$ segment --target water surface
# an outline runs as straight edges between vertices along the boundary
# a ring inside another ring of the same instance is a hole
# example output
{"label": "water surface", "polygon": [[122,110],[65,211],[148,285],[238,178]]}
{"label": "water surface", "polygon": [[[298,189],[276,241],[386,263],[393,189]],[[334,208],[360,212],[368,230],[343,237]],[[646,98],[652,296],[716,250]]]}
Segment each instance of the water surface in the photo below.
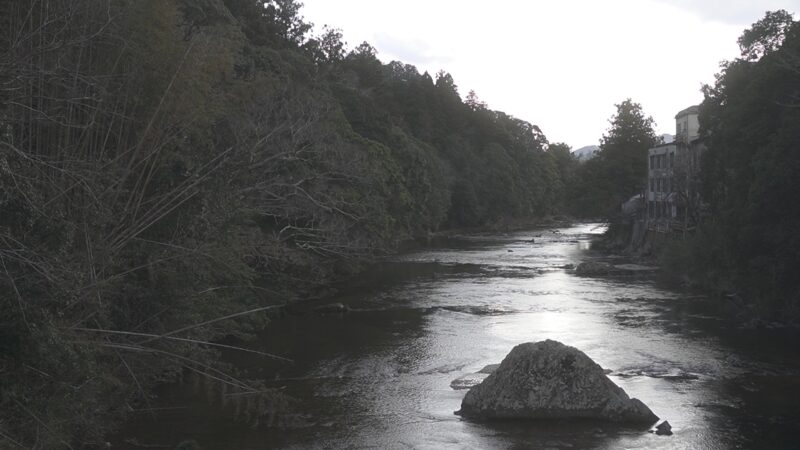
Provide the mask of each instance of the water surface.
{"label": "water surface", "polygon": [[[696,295],[659,288],[652,274],[612,278],[581,278],[564,266],[607,257],[589,252],[589,239],[604,229],[589,224],[562,229],[449,238],[430,248],[391,258],[345,286],[329,301],[346,303],[351,313],[292,315],[273,322],[262,334],[256,347],[296,359],[294,366],[280,366],[257,357],[235,357],[238,365],[253,375],[271,379],[270,385],[297,399],[293,407],[298,419],[284,427],[248,426],[231,419],[230,407],[203,398],[190,400],[178,390],[165,393],[161,402],[181,408],[160,413],[155,421],[144,417],[130,423],[128,443],[171,445],[192,438],[204,449],[319,448],[680,448],[692,449],[781,448],[797,446],[800,415],[797,393],[800,386],[800,361],[795,336],[787,332],[746,330],[723,318],[714,303]],[[454,415],[466,391],[450,389],[451,380],[501,361],[514,345],[551,338],[581,349],[610,372],[609,378],[673,425],[674,436],[657,436],[644,430],[621,429],[598,423],[473,423]]]}

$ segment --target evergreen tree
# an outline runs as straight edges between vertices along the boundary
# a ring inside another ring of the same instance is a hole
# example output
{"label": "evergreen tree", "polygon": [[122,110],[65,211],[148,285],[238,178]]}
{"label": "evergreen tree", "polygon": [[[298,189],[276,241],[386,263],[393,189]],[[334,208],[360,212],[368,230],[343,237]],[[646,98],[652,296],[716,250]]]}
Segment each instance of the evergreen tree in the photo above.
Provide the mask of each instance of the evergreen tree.
{"label": "evergreen tree", "polygon": [[647,150],[659,143],[653,128],[653,119],[645,114],[639,104],[628,99],[616,105],[617,112],[610,120],[611,126],[601,140],[600,147],[596,157],[580,166],[578,179],[582,181],[572,192],[574,212],[580,215],[599,217],[613,217],[617,215],[621,204],[634,195],[642,193],[646,185],[647,171]]}

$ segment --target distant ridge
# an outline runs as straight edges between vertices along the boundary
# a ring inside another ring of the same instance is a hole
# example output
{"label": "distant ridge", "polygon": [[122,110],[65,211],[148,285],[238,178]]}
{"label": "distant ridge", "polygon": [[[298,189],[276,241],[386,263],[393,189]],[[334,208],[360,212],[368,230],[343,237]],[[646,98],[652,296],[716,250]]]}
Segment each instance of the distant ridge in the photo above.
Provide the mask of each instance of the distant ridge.
{"label": "distant ridge", "polygon": [[595,154],[600,148],[596,145],[588,145],[590,146],[585,146],[573,151],[572,153],[578,160],[582,161],[586,161],[593,158]]}

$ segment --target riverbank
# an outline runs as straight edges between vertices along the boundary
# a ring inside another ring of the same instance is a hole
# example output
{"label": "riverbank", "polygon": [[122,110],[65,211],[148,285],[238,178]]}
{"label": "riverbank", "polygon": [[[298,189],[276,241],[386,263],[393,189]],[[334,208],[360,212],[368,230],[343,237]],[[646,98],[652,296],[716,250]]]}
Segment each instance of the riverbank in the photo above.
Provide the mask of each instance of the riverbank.
{"label": "riverbank", "polygon": [[592,248],[601,253],[623,257],[633,263],[657,267],[659,282],[669,288],[712,299],[719,305],[729,319],[735,321],[737,325],[751,329],[779,329],[783,328],[800,329],[800,315],[795,311],[788,311],[751,299],[737,289],[734,281],[735,275],[707,261],[708,255],[704,255],[704,241],[710,238],[700,234],[704,231],[695,231],[689,234],[650,234],[635,242],[632,227],[617,222],[611,223],[607,231],[593,240]]}

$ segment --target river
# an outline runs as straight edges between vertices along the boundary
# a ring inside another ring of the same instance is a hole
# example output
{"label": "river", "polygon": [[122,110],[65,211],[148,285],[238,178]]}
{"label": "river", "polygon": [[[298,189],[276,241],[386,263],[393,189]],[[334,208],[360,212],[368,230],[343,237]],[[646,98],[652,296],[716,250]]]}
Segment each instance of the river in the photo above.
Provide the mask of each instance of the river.
{"label": "river", "polygon": [[[228,355],[252,376],[270,377],[269,385],[296,399],[290,406],[297,416],[282,427],[248,426],[232,419],[229,405],[173,387],[161,394],[161,406],[168,407],[154,419],[145,416],[132,420],[123,431],[119,447],[172,446],[182,440],[194,440],[203,449],[312,448],[646,448],[726,449],[731,448],[785,448],[800,445],[800,354],[796,332],[746,329],[726,319],[715,303],[700,296],[660,288],[653,274],[600,278],[578,277],[564,265],[610,258],[590,251],[590,238],[604,230],[588,223],[562,229],[454,237],[382,262],[343,288],[329,300],[345,304],[352,310],[344,314],[292,314],[271,323],[252,347],[293,358],[295,364],[278,364],[257,356]],[[645,430],[620,429],[603,423],[474,423],[454,415],[466,391],[451,389],[450,381],[499,361],[518,343],[551,339],[579,348],[609,371],[613,381],[672,424],[674,436],[658,436]]]}

